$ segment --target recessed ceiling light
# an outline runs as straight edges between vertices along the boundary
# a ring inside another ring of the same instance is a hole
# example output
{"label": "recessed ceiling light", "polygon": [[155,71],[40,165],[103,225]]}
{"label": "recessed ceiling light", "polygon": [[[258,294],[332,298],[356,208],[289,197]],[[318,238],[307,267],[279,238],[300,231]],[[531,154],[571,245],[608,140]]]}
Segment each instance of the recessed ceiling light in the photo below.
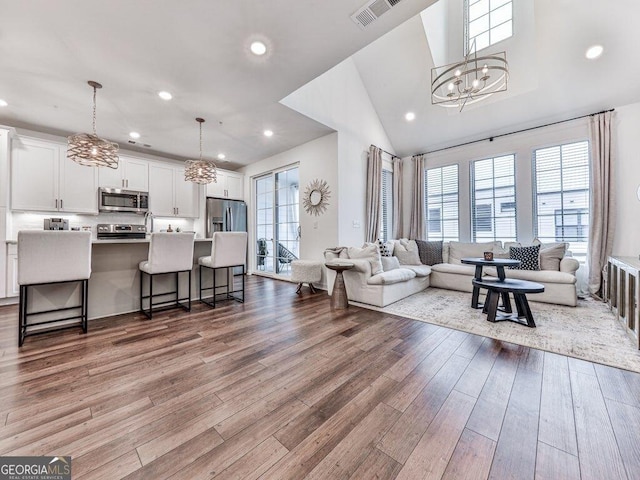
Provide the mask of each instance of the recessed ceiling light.
{"label": "recessed ceiling light", "polygon": [[137,132],[133,131],[129,133],[130,138],[135,139],[139,139],[141,135]]}
{"label": "recessed ceiling light", "polygon": [[0,100],[0,107],[4,107],[8,106],[8,104],[5,100],[1,99]]}
{"label": "recessed ceiling light", "polygon": [[218,159],[220,160],[224,160],[226,157],[227,156],[223,153],[219,153],[217,156]]}
{"label": "recessed ceiling light", "polygon": [[172,99],[173,98],[171,93],[166,91],[160,91],[159,93],[158,91],[158,96],[162,99],[167,101]]}
{"label": "recessed ceiling light", "polygon": [[263,132],[266,137],[272,137],[274,133],[273,131],[269,130],[264,130],[264,132]]}
{"label": "recessed ceiling light", "polygon": [[597,58],[601,56],[603,52],[603,46],[599,45],[594,45],[590,47],[589,47],[586,52],[585,54],[586,58],[592,60]]}
{"label": "recessed ceiling light", "polygon": [[263,42],[259,41],[255,41],[251,43],[250,48],[251,52],[256,55],[260,56],[265,54],[267,50],[266,46]]}
{"label": "recessed ceiling light", "polygon": [[405,115],[405,119],[408,121],[412,121],[414,120],[416,116],[414,112],[407,112]]}

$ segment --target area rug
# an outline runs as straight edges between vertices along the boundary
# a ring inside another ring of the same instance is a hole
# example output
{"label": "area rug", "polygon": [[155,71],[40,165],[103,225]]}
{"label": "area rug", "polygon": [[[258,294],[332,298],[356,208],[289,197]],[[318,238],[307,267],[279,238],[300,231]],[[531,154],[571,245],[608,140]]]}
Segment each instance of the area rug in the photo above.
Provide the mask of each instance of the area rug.
{"label": "area rug", "polygon": [[606,304],[592,299],[579,300],[577,308],[534,302],[529,302],[537,328],[531,328],[511,322],[503,322],[493,323],[486,321],[486,315],[470,307],[471,294],[467,293],[434,288],[427,289],[383,308],[378,308],[361,304],[357,305],[421,321],[521,345],[633,371],[640,373],[640,351],[634,347],[634,342],[626,333]]}

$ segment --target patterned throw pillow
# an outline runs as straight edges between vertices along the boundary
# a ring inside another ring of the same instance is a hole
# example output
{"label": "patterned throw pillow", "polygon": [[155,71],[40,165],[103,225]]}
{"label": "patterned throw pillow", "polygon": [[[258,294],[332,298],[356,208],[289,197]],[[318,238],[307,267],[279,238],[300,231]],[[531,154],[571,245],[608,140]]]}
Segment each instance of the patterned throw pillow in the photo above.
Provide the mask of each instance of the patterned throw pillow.
{"label": "patterned throw pillow", "polygon": [[511,269],[532,270],[540,270],[539,261],[539,255],[540,245],[532,245],[534,246],[518,247],[510,247],[510,259],[518,260],[522,261],[519,267],[510,267]]}
{"label": "patterned throw pillow", "polygon": [[437,264],[443,263],[443,241],[431,241],[415,240],[418,247],[418,251],[420,259],[422,264],[431,266]]}
{"label": "patterned throw pillow", "polygon": [[385,257],[389,257],[393,256],[394,242],[393,240],[390,240],[384,243],[382,239],[378,239],[377,242],[381,256]]}

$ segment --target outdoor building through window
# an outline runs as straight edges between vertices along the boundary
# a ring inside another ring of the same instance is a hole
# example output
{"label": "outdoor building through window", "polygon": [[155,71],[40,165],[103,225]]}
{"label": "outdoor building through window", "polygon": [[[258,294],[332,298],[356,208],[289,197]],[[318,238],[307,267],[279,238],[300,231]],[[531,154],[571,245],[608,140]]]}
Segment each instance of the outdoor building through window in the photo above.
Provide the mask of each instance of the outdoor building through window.
{"label": "outdoor building through window", "polygon": [[587,141],[567,144],[534,150],[535,228],[536,235],[542,243],[568,242],[573,255],[579,257],[586,256],[589,228],[589,147]]}
{"label": "outdoor building through window", "polygon": [[459,202],[458,179],[458,164],[425,170],[425,205],[427,232],[427,240],[455,241],[459,240]]}
{"label": "outdoor building through window", "polygon": [[516,224],[515,160],[515,154],[475,161],[471,163],[472,195],[471,215],[472,219],[472,240],[476,242],[497,241],[517,241]]}
{"label": "outdoor building through window", "polygon": [[513,34],[513,11],[512,0],[465,0],[464,5],[464,10],[465,54],[473,51],[473,45],[475,41],[475,50],[479,51],[512,36]]}

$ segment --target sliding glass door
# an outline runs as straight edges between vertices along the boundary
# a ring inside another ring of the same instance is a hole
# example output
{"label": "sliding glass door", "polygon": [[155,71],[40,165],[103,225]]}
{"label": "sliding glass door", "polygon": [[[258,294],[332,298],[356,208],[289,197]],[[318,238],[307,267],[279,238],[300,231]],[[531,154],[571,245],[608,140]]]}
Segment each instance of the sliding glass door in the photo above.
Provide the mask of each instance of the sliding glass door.
{"label": "sliding glass door", "polygon": [[256,271],[284,275],[289,275],[291,270],[291,262],[299,257],[300,236],[299,217],[299,185],[298,166],[268,173],[255,179],[256,211]]}

